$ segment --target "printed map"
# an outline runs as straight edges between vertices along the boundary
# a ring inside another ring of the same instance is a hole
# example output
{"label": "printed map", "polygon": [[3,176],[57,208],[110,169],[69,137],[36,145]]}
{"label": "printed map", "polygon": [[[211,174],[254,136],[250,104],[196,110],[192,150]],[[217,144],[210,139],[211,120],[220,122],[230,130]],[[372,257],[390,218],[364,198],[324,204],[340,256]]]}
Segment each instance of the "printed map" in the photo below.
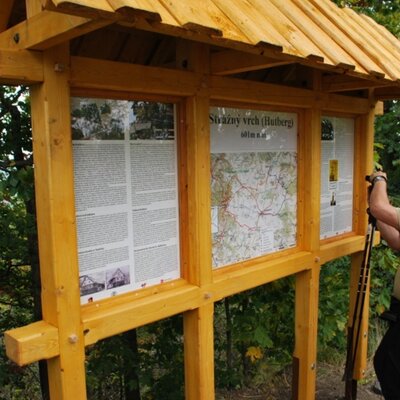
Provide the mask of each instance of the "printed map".
{"label": "printed map", "polygon": [[212,200],[212,206],[211,210],[213,239],[213,267],[219,267],[291,247],[296,246],[297,164],[296,152],[288,151],[260,152],[214,153],[211,156],[211,165],[212,178],[211,182]]}

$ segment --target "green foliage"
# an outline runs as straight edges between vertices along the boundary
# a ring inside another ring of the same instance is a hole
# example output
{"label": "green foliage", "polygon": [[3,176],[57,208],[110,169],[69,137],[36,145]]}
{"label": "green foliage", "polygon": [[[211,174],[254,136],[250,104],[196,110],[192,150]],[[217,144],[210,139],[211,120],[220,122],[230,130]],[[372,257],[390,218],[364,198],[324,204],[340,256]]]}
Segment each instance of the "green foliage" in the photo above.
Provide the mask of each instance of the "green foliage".
{"label": "green foliage", "polygon": [[162,399],[169,400],[179,400],[184,398],[183,343],[183,322],[181,314],[173,317],[154,323],[139,329],[138,335],[140,364],[140,376],[142,400]]}
{"label": "green foliage", "polygon": [[[124,334],[112,337],[96,344],[87,349],[87,377],[88,399],[99,400],[127,399],[134,400],[151,400],[156,399],[175,400],[184,399],[183,346],[183,338],[182,317],[178,315],[140,328],[128,335]],[[140,397],[126,396],[127,387],[134,390],[140,389]],[[133,369],[137,376],[127,373]]]}
{"label": "green foliage", "polygon": [[349,301],[349,279],[350,261],[348,256],[328,263],[322,266],[320,277],[319,307],[318,336],[318,354],[321,359],[328,359],[334,349],[338,352],[343,352],[346,348],[346,339],[347,321]]}
{"label": "green foliage", "polygon": [[376,319],[384,310],[389,308],[390,302],[390,297],[392,292],[395,273],[400,265],[399,256],[383,243],[377,247],[372,251],[371,260],[372,270],[371,268],[370,308],[371,320]]}
{"label": "green foliage", "polygon": [[387,172],[389,178],[388,183],[388,187],[389,193],[393,196],[400,196],[400,149],[398,145],[400,137],[400,121],[399,117],[400,113],[400,103],[393,101],[385,103],[385,114],[381,116],[376,117],[375,130],[375,141],[380,144],[379,148],[376,148],[382,169]]}
{"label": "green foliage", "polygon": [[[349,274],[351,266],[349,256],[329,262],[322,266],[320,280],[319,319],[318,350],[318,357],[323,360],[331,360],[335,353],[342,356],[346,353],[347,339],[347,321],[349,305]],[[389,307],[393,284],[394,274],[400,265],[398,256],[388,247],[384,243],[372,249],[370,264],[370,329],[373,333],[377,329],[382,329],[378,321],[379,315]]]}
{"label": "green foliage", "polygon": [[130,349],[123,340],[122,336],[119,335],[102,341],[86,349],[87,369],[87,377],[88,399],[120,399],[123,395],[123,387],[122,380],[125,357],[129,357],[131,353]]}
{"label": "green foliage", "polygon": [[[32,322],[34,313],[33,304],[33,294],[32,263],[29,238],[35,235],[36,229],[34,216],[30,212],[33,196],[33,172],[31,158],[30,119],[26,87],[14,88],[0,87],[0,280],[1,284],[0,293],[0,332],[25,325]],[[0,397],[8,390],[12,390],[12,399],[18,399],[27,398],[26,387],[37,387],[38,380],[36,366],[18,368],[5,358],[4,346],[1,346],[0,357]]]}
{"label": "green foliage", "polygon": [[290,362],[294,343],[294,279],[292,277],[273,282],[267,285],[244,292],[216,304],[215,315],[215,346],[216,382],[218,387],[239,387],[258,384],[264,381],[267,376],[271,376]]}

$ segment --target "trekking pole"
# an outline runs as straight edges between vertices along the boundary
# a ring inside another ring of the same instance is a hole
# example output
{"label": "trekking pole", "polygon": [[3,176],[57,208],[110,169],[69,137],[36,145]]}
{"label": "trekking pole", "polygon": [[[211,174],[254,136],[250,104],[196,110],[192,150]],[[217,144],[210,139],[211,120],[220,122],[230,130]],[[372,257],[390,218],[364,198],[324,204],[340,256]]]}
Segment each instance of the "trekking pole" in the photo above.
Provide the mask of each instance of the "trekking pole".
{"label": "trekking pole", "polygon": [[[367,211],[369,216],[368,221],[368,228],[366,236],[363,256],[358,285],[352,321],[352,325],[348,327],[347,350],[345,370],[343,379],[345,382],[345,400],[355,400],[357,395],[357,380],[353,380],[354,367],[358,348],[361,325],[365,302],[366,292],[369,280],[370,260],[376,226],[376,219],[370,214],[368,209]],[[354,330],[357,320],[358,322],[356,331]],[[369,176],[367,176],[365,180],[369,181]]]}

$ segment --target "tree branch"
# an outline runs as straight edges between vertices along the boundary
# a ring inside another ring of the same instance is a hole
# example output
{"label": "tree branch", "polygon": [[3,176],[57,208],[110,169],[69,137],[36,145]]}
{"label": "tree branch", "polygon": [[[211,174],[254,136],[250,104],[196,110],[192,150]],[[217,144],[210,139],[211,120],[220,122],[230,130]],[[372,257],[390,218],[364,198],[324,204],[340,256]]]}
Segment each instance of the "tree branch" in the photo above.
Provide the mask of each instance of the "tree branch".
{"label": "tree branch", "polygon": [[6,172],[11,168],[16,167],[32,166],[33,164],[33,157],[31,156],[26,159],[22,160],[14,160],[0,161],[0,169]]}

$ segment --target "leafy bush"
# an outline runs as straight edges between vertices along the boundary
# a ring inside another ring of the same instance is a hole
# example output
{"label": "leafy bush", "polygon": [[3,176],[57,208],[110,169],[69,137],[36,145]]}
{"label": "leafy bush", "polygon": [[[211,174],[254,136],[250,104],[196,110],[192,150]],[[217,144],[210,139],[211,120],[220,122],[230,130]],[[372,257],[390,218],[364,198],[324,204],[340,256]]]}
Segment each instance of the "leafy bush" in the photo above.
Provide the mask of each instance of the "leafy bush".
{"label": "leafy bush", "polygon": [[344,257],[325,264],[321,267],[320,280],[319,305],[318,338],[318,355],[321,360],[328,360],[338,354],[345,354],[346,348],[346,338],[349,300],[349,281],[350,257]]}
{"label": "leafy bush", "polygon": [[225,299],[215,305],[215,351],[216,381],[217,387],[235,388],[251,385],[256,385],[261,383],[291,362],[294,340],[294,278],[290,277],[247,291]]}

